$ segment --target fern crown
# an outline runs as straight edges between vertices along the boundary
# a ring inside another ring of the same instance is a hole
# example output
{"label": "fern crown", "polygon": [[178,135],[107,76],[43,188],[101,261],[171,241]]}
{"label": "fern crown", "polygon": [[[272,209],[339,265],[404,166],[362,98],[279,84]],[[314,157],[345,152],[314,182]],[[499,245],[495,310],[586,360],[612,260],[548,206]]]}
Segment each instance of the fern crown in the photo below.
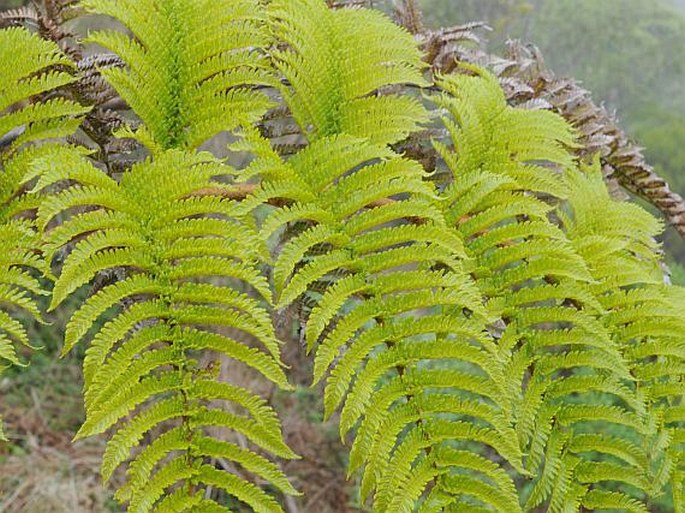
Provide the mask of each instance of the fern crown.
{"label": "fern crown", "polygon": [[[113,19],[119,28],[90,33],[87,40],[111,53],[97,71],[128,111],[109,131],[105,145],[91,137],[95,122],[111,114],[103,104],[80,106],[84,61],[74,63],[58,45],[18,27],[0,30],[0,246],[0,361],[20,366],[30,341],[27,317],[42,321],[45,311],[69,310],[63,353],[85,344],[83,367],[86,418],[76,437],[107,436],[101,476],[118,484],[115,497],[132,512],[227,512],[240,505],[259,512],[282,512],[301,487],[284,473],[282,463],[297,458],[271,398],[292,390],[281,355],[284,340],[274,324],[293,311],[312,362],[313,383],[322,390],[324,417],[338,421],[341,439],[350,443],[348,473],[359,476],[359,495],[377,512],[534,512],[623,511],[645,513],[666,494],[677,512],[685,509],[685,417],[683,407],[684,290],[664,283],[657,241],[662,224],[639,206],[612,200],[604,183],[600,162],[580,162],[577,132],[556,112],[510,106],[498,80],[486,70],[466,64],[446,74],[430,73],[418,40],[376,10],[328,7],[323,0],[141,0],[82,0],[84,12]],[[130,150],[123,165],[113,166],[108,151],[119,144]],[[435,156],[434,168],[413,157],[426,153]]]}

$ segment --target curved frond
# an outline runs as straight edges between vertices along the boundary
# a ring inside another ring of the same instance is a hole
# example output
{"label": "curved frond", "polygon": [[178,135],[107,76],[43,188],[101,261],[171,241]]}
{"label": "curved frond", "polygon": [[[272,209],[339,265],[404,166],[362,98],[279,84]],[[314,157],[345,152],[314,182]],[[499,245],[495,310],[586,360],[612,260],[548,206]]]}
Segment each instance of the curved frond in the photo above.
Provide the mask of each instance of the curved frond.
{"label": "curved frond", "polygon": [[182,0],[85,0],[81,3],[89,12],[114,17],[132,32],[133,37],[112,30],[97,32],[89,36],[89,40],[117,54],[127,66],[103,69],[102,74],[144,123],[137,136],[143,141],[151,139],[158,148],[196,148],[221,131],[232,130],[260,119],[273,102],[258,87],[277,85],[264,49],[269,44],[270,36],[265,27],[266,19],[260,0],[202,0],[190,2]]}
{"label": "curved frond", "polygon": [[321,0],[275,0],[269,6],[274,36],[288,45],[286,49],[271,52],[276,65],[288,80],[291,87],[283,88],[285,100],[301,130],[312,141],[343,133],[370,140],[379,144],[395,143],[415,131],[419,125],[427,120],[427,113],[416,98],[394,94],[378,95],[379,90],[400,84],[426,85],[421,72],[423,66],[422,57],[410,33],[395,25],[380,12],[367,9],[331,9]]}
{"label": "curved frond", "polygon": [[40,322],[41,312],[37,299],[46,293],[37,275],[50,273],[40,252],[40,240],[31,215],[26,215],[37,207],[36,199],[25,194],[28,182],[32,180],[32,166],[39,159],[48,157],[59,145],[42,141],[40,146],[28,144],[45,139],[59,138],[72,134],[80,123],[80,116],[88,110],[60,96],[58,89],[76,80],[73,74],[74,64],[53,42],[45,40],[23,28],[16,27],[0,30],[0,246],[2,250],[0,254],[0,369],[5,363],[24,365],[17,349],[18,344],[31,347],[26,325],[29,319]]}
{"label": "curved frond", "polygon": [[[568,149],[575,145],[572,131],[561,118],[550,112],[510,108],[495,77],[473,68],[473,75],[459,74],[442,77],[439,83],[444,92],[435,102],[448,112],[444,122],[451,135],[451,146],[435,144],[455,179],[443,192],[445,216],[464,237],[466,250],[474,260],[476,283],[487,296],[490,314],[501,318],[498,346],[509,371],[509,402],[519,446],[526,452],[525,468],[535,477],[525,508],[531,510],[546,503],[549,511],[576,511],[590,490],[620,484],[647,494],[651,492],[647,444],[647,404],[631,372],[631,365],[606,320],[606,307],[598,290],[592,265],[564,227],[560,227],[554,210],[569,195],[566,171],[576,168]],[[632,456],[616,465],[617,447],[632,447]],[[602,214],[596,212],[590,222],[599,223]],[[592,203],[603,209],[604,200]]]}
{"label": "curved frond", "polygon": [[[593,289],[608,314],[603,318],[630,365],[632,375],[644,394],[648,410],[649,435],[644,440],[646,452],[649,457],[646,468],[650,469],[643,486],[654,496],[659,495],[670,480],[674,504],[678,502],[683,485],[685,417],[682,413],[683,389],[683,360],[685,356],[685,320],[682,314],[685,304],[685,293],[682,288],[664,284],[661,275],[658,250],[655,237],[662,229],[661,223],[646,211],[636,206],[613,201],[605,187],[599,167],[596,163],[581,170],[569,170],[570,193],[567,207],[562,212],[564,227],[575,245],[590,265],[595,281]],[[586,507],[622,507],[629,511],[646,511],[643,507],[630,498],[617,493],[600,493],[587,496]],[[605,470],[610,474],[609,469],[593,470],[591,477]],[[625,472],[625,468],[612,468],[613,473]]]}
{"label": "curved frond", "polygon": [[[160,507],[198,502],[208,487],[217,487],[258,511],[281,512],[278,500],[247,478],[213,468],[214,458],[226,459],[285,493],[297,493],[275,463],[260,453],[266,452],[282,458],[296,457],[283,441],[280,424],[273,409],[257,393],[219,378],[220,355],[259,373],[281,388],[289,388],[280,360],[280,349],[265,302],[271,294],[255,263],[260,260],[253,243],[255,236],[241,219],[233,201],[200,194],[214,183],[211,179],[230,171],[209,154],[169,150],[134,166],[116,183],[85,161],[39,183],[71,181],[63,191],[47,197],[40,209],[46,243],[53,251],[73,240],[79,240],[67,255],[56,279],[53,308],[104,269],[126,269],[125,277],[91,295],[78,308],[66,325],[65,352],[84,339],[91,342],[84,361],[86,420],[76,437],[84,437],[113,430],[103,459],[102,474],[107,480],[120,465],[126,465],[128,480],[116,495],[132,512],[160,511]],[[88,206],[87,214],[61,215],[75,206]],[[205,498],[197,503],[221,509],[220,503]],[[196,231],[187,227],[190,220],[198,222]],[[143,440],[154,433],[156,439],[148,444]],[[246,447],[235,445],[241,439],[249,441]],[[53,216],[60,224],[49,223]]]}
{"label": "curved frond", "polygon": [[0,138],[4,139],[9,138],[11,151],[25,143],[42,139],[63,137],[72,134],[80,123],[79,116],[89,110],[56,94],[53,98],[42,98],[41,95],[55,90],[76,80],[71,71],[76,66],[58,47],[54,42],[45,40],[23,28],[14,27],[0,30],[0,111]]}
{"label": "curved frond", "polygon": [[[289,86],[284,88],[285,101],[310,144],[283,161],[262,137],[248,133],[247,140],[258,157],[251,165],[253,176],[260,175],[262,182],[245,204],[246,212],[277,197],[282,206],[267,209],[258,224],[264,243],[274,248],[273,276],[278,308],[311,299],[312,311],[304,311],[307,346],[314,351],[314,381],[325,380],[325,416],[341,410],[341,436],[355,429],[350,471],[364,467],[362,497],[373,494],[375,512],[411,511],[444,479],[446,493],[456,499],[479,484],[486,488],[494,475],[509,491],[495,498],[479,495],[475,498],[503,513],[521,509],[511,492],[515,485],[504,469],[508,466],[521,471],[523,458],[502,400],[505,368],[486,329],[481,291],[473,284],[462,236],[446,224],[434,189],[420,165],[391,151],[387,144],[396,142],[416,130],[426,116],[401,98],[379,95],[384,87],[402,83],[421,84],[421,64],[411,36],[389,25],[381,15],[363,10],[330,10],[319,0],[271,3],[274,33],[289,46],[273,55]],[[492,447],[501,454],[502,463],[488,464],[477,456]],[[471,466],[445,456],[451,448],[469,454]],[[377,32],[370,38],[369,26]]]}

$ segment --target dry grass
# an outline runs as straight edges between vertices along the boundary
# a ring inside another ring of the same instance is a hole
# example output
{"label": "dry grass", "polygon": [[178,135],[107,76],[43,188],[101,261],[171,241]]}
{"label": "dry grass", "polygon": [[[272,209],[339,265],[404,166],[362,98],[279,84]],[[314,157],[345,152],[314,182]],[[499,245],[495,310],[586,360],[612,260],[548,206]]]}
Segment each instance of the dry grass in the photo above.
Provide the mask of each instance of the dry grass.
{"label": "dry grass", "polygon": [[5,431],[11,442],[0,445],[0,513],[103,513],[118,510],[109,508],[111,493],[100,484],[99,464],[104,445],[103,440],[95,438],[75,443],[71,441],[83,418],[80,364],[77,358],[58,359],[52,351],[47,350],[33,353],[31,365],[25,369],[14,369],[4,374],[0,383],[0,414],[4,417]]}
{"label": "dry grass", "polygon": [[[75,443],[71,442],[72,433],[51,430],[38,406],[30,409],[14,408],[4,412],[8,434],[12,439],[7,454],[0,456],[0,510],[4,513],[103,513],[112,510],[107,507],[111,494],[102,487],[99,475],[99,464],[104,442],[96,439]],[[12,436],[21,432],[22,436]]]}

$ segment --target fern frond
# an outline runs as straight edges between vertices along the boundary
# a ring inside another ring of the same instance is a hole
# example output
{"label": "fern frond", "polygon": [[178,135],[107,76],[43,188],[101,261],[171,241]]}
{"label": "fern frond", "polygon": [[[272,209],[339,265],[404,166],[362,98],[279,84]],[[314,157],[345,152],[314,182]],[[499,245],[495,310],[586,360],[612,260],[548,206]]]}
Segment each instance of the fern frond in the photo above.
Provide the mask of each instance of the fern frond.
{"label": "fern frond", "polygon": [[[64,352],[85,339],[91,341],[84,361],[86,420],[76,438],[113,431],[103,458],[102,475],[107,481],[118,466],[127,463],[129,479],[116,495],[132,511],[147,512],[182,504],[219,509],[224,506],[204,497],[206,487],[217,487],[258,511],[283,511],[275,498],[245,478],[215,469],[210,463],[215,458],[226,458],[285,493],[296,493],[276,464],[258,453],[262,450],[283,458],[296,457],[283,441],[278,418],[266,401],[248,389],[218,379],[216,368],[221,354],[255,370],[280,387],[289,388],[279,359],[280,348],[264,301],[270,299],[269,287],[255,265],[259,258],[253,243],[256,236],[243,224],[233,201],[200,194],[214,183],[211,179],[233,172],[208,154],[172,150],[155,154],[153,159],[134,165],[117,183],[85,161],[39,180],[42,185],[70,181],[65,190],[47,196],[39,209],[39,219],[51,254],[64,244],[78,240],[66,257],[55,283],[53,308],[104,269],[127,268],[127,275],[121,280],[104,287],[83,302],[67,323]],[[249,440],[247,448],[210,438],[218,429]],[[88,207],[89,213],[62,215],[75,207]],[[147,445],[142,439],[154,432],[157,440]]]}
{"label": "fern frond", "polygon": [[82,4],[90,13],[107,15],[118,20],[133,33],[133,38],[116,31],[97,32],[89,36],[89,41],[109,49],[120,57],[126,67],[102,69],[102,74],[141,119],[144,125],[137,133],[141,140],[151,139],[154,145],[162,149],[175,148],[196,148],[221,131],[232,130],[260,119],[273,102],[257,87],[278,85],[263,50],[270,43],[270,36],[265,27],[266,18],[259,0],[220,1],[206,0],[189,2],[174,0],[128,0],[124,2],[109,0],[84,0]]}
{"label": "fern frond", "polygon": [[427,120],[427,112],[415,98],[393,94],[378,95],[379,90],[400,84],[426,85],[421,72],[424,66],[418,49],[411,34],[393,24],[380,12],[366,9],[331,9],[321,0],[279,0],[271,3],[269,10],[273,32],[276,38],[288,45],[287,49],[271,52],[277,68],[288,78],[291,87],[283,89],[285,99],[297,124],[311,142],[342,133],[368,139],[374,143],[385,144],[398,142]]}
{"label": "fern frond", "polygon": [[[330,415],[347,395],[342,412],[341,431],[347,432],[360,417],[368,418],[378,406],[375,398],[383,393],[383,376],[392,376],[398,368],[404,373],[442,359],[466,362],[490,369],[488,351],[459,342],[460,338],[483,342],[482,324],[467,321],[460,313],[463,308],[476,312],[482,311],[479,293],[470,287],[468,278],[462,271],[461,239],[434,222],[412,225],[406,224],[400,216],[409,209],[394,207],[375,217],[367,213],[383,207],[365,208],[368,203],[366,199],[347,208],[345,196],[336,191],[354,176],[343,170],[345,179],[322,178],[309,182],[317,185],[334,183],[317,196],[317,212],[326,212],[327,216],[319,216],[319,223],[288,240],[277,257],[275,269],[279,276],[294,275],[284,286],[280,304],[287,305],[316,281],[325,281],[326,275],[343,267],[343,273],[323,294],[307,323],[307,334],[310,347],[318,346],[315,361],[315,380],[319,380],[331,368],[325,395],[326,415]],[[479,376],[475,368],[460,381],[448,384],[453,391],[473,389],[471,383]],[[296,178],[303,182],[309,170],[294,167],[301,161],[299,155],[287,162]],[[314,142],[304,151],[307,156],[338,145],[338,139],[325,145]],[[373,468],[382,467],[385,456],[369,453],[363,459]],[[451,334],[445,341],[421,342],[422,337],[430,339],[443,332]],[[410,387],[402,380],[398,398],[413,394]],[[312,250],[323,241],[332,246],[329,251],[320,254]],[[430,268],[439,263],[452,268],[453,272],[435,272]],[[436,310],[436,315],[421,314],[414,320],[410,315],[423,310]],[[373,190],[378,194],[383,194],[384,181],[377,181]],[[481,379],[496,389],[493,378],[486,373]],[[398,205],[420,201],[419,197],[393,202]],[[425,204],[429,197],[424,184],[419,186]],[[514,460],[521,456],[512,448],[505,454]],[[418,499],[424,490],[419,485],[411,501]],[[505,441],[507,435],[496,433],[492,436]],[[351,169],[358,168],[362,172],[367,168],[348,163]],[[438,412],[426,411],[425,421]],[[393,440],[400,435],[401,429],[389,435]],[[365,216],[364,223],[354,223],[359,216]],[[342,358],[336,358],[344,346],[346,350]],[[425,478],[429,481],[438,476],[438,472]],[[445,402],[443,413],[451,411]],[[362,454],[352,446],[354,455]],[[371,224],[377,218],[380,227]],[[421,472],[420,466],[409,471]],[[439,402],[437,393],[432,399]]]}
{"label": "fern frond", "polygon": [[[611,199],[603,182],[599,167],[596,163],[581,170],[568,170],[568,181],[571,185],[568,206],[561,212],[565,230],[589,264],[595,280],[594,291],[607,313],[604,320],[631,366],[633,376],[645,396],[651,418],[658,418],[651,428],[657,434],[644,438],[644,449],[649,457],[647,483],[635,483],[655,496],[661,493],[666,482],[670,479],[674,503],[678,501],[678,494],[683,482],[682,471],[684,447],[677,439],[685,427],[685,418],[680,413],[683,396],[683,348],[685,325],[682,315],[685,295],[681,287],[663,285],[655,237],[662,228],[660,222],[647,212],[635,206],[616,202]],[[588,504],[600,507],[621,507],[629,511],[645,511],[644,507],[629,497],[614,493],[597,493],[589,496]],[[654,444],[654,438],[665,440],[660,444]],[[614,469],[614,473],[620,473],[623,469]]]}
{"label": "fern frond", "polygon": [[0,119],[0,138],[10,137],[10,150],[16,149],[22,144],[40,139],[64,137],[74,132],[79,123],[78,117],[89,110],[67,99],[57,97],[35,101],[31,100],[75,81],[74,75],[68,71],[75,69],[74,63],[52,42],[45,40],[23,28],[12,27],[0,31],[0,72],[2,79],[0,86],[0,112],[4,112]]}
{"label": "fern frond", "polygon": [[[261,136],[247,133],[246,141],[257,157],[247,175],[262,177],[262,183],[244,203],[247,212],[274,199],[285,204],[260,215],[259,232],[267,246],[276,238],[273,277],[279,307],[286,307],[305,295],[315,298],[313,310],[305,313],[307,346],[315,351],[314,380],[326,379],[324,399],[326,417],[341,407],[341,435],[360,425],[353,444],[350,472],[364,466],[363,497],[373,492],[375,511],[411,511],[445,474],[454,475],[448,494],[462,505],[460,486],[471,489],[476,482],[489,485],[488,475],[495,475],[511,492],[514,481],[501,469],[475,457],[490,444],[515,468],[522,471],[522,455],[502,411],[503,367],[486,329],[481,292],[473,285],[461,235],[446,225],[433,188],[421,166],[390,151],[386,143],[397,142],[425,120],[424,111],[392,96],[377,96],[383,87],[404,82],[421,84],[420,65],[410,36],[392,27],[381,16],[363,11],[329,11],[321,1],[272,2],[275,36],[290,45],[273,56],[290,87],[284,88],[285,100],[310,144],[283,161]],[[451,447],[473,455],[471,467],[445,458],[440,462],[432,456]],[[401,505],[387,500],[387,493],[400,484],[407,487]],[[435,431],[435,438],[416,444],[420,425]],[[379,29],[371,41],[356,26],[363,22]],[[515,503],[508,492],[506,500],[493,501],[504,512]],[[354,56],[343,49],[353,44],[363,46]],[[466,483],[455,478],[465,472],[474,477]]]}
{"label": "fern frond", "polygon": [[39,205],[35,198],[25,194],[28,182],[32,180],[32,166],[39,159],[48,158],[58,145],[42,142],[41,146],[28,144],[42,139],[63,137],[72,134],[80,122],[80,116],[88,110],[73,102],[59,97],[58,89],[75,81],[73,63],[53,42],[47,41],[23,28],[15,27],[0,30],[0,245],[3,249],[0,255],[0,369],[6,362],[16,365],[24,365],[16,349],[18,344],[31,347],[26,324],[42,319],[37,297],[47,294],[37,275],[50,273],[40,251],[40,238],[29,213]]}
{"label": "fern frond", "polygon": [[[644,436],[646,432],[646,398],[638,391],[629,362],[606,323],[606,306],[597,292],[594,271],[567,231],[556,224],[556,213],[551,212],[568,194],[564,170],[576,168],[568,149],[575,145],[572,131],[561,118],[549,112],[516,109],[507,105],[504,94],[494,77],[477,69],[469,69],[475,75],[457,74],[439,79],[444,93],[435,101],[449,114],[444,123],[452,138],[453,149],[439,143],[435,146],[455,178],[443,192],[445,216],[464,237],[466,250],[473,258],[477,286],[487,295],[491,314],[500,316],[504,327],[500,340],[502,358],[506,358],[518,381],[509,385],[509,405],[519,444],[527,453],[527,470],[537,475],[525,509],[530,510],[546,502],[550,511],[576,511],[590,487],[601,487],[605,481],[626,483],[646,492],[651,486],[647,477],[650,470]],[[593,459],[594,452],[573,444],[577,437],[587,443],[589,434],[598,435],[596,452],[607,455],[618,446],[635,448],[633,458],[615,467]],[[600,443],[613,433],[621,433],[606,450]],[[602,214],[596,214],[590,222],[597,223]],[[605,479],[593,479],[606,471]]]}
{"label": "fern frond", "polygon": [[618,509],[634,513],[648,513],[648,509],[640,502],[629,497],[619,492],[612,492],[600,490],[592,490],[587,494],[583,500],[583,506],[590,509]]}

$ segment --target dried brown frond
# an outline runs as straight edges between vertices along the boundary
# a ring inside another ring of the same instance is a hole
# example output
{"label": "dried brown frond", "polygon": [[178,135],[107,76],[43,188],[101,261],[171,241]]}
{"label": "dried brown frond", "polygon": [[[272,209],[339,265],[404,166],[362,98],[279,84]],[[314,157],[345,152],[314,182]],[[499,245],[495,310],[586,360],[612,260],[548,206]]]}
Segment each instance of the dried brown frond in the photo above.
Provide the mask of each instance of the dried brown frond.
{"label": "dried brown frond", "polygon": [[485,56],[481,49],[485,40],[478,33],[492,30],[485,23],[475,22],[437,30],[426,30],[420,36],[423,48],[426,53],[426,60],[431,66],[434,72],[448,73],[454,71],[457,66],[458,62],[466,62],[484,64],[483,60]]}
{"label": "dried brown frond", "polygon": [[400,2],[395,2],[394,9],[395,16],[398,22],[413,34],[421,34],[425,32],[425,26],[423,20],[423,14],[417,0],[403,0]]}
{"label": "dried brown frond", "polygon": [[23,6],[18,8],[2,11],[0,13],[0,28],[5,28],[13,26],[32,26],[37,27],[39,23],[39,14],[33,6]]}
{"label": "dried brown frond", "polygon": [[76,43],[74,34],[65,28],[65,23],[78,15],[77,1],[73,0],[44,0],[40,2],[34,0],[31,7],[36,14],[35,22],[37,31],[43,38],[54,41],[64,52],[75,60],[79,60],[81,53],[81,47]]}
{"label": "dried brown frond", "polygon": [[335,8],[358,7],[369,7],[370,1],[368,0],[325,0],[330,7]]}
{"label": "dried brown frond", "polygon": [[100,53],[81,58],[77,63],[80,76],[78,88],[83,100],[94,105],[101,105],[109,101],[118,96],[116,92],[102,77],[100,70],[115,67],[122,67],[123,65],[119,57],[114,54]]}
{"label": "dried brown frond", "polygon": [[591,93],[573,79],[560,78],[547,68],[538,49],[531,45],[525,46],[515,41],[509,41],[506,56],[511,62],[499,76],[519,80],[522,85],[517,94],[509,96],[513,104],[527,106],[533,104],[548,105],[564,117],[578,130],[582,147],[577,151],[582,158],[589,158],[596,154],[600,154],[605,176],[610,185],[617,183],[632,193],[646,200],[660,210],[668,221],[681,235],[685,237],[685,202],[681,196],[670,189],[669,185],[646,161],[641,148],[634,144],[618,124],[614,116],[602,106],[594,103]]}

